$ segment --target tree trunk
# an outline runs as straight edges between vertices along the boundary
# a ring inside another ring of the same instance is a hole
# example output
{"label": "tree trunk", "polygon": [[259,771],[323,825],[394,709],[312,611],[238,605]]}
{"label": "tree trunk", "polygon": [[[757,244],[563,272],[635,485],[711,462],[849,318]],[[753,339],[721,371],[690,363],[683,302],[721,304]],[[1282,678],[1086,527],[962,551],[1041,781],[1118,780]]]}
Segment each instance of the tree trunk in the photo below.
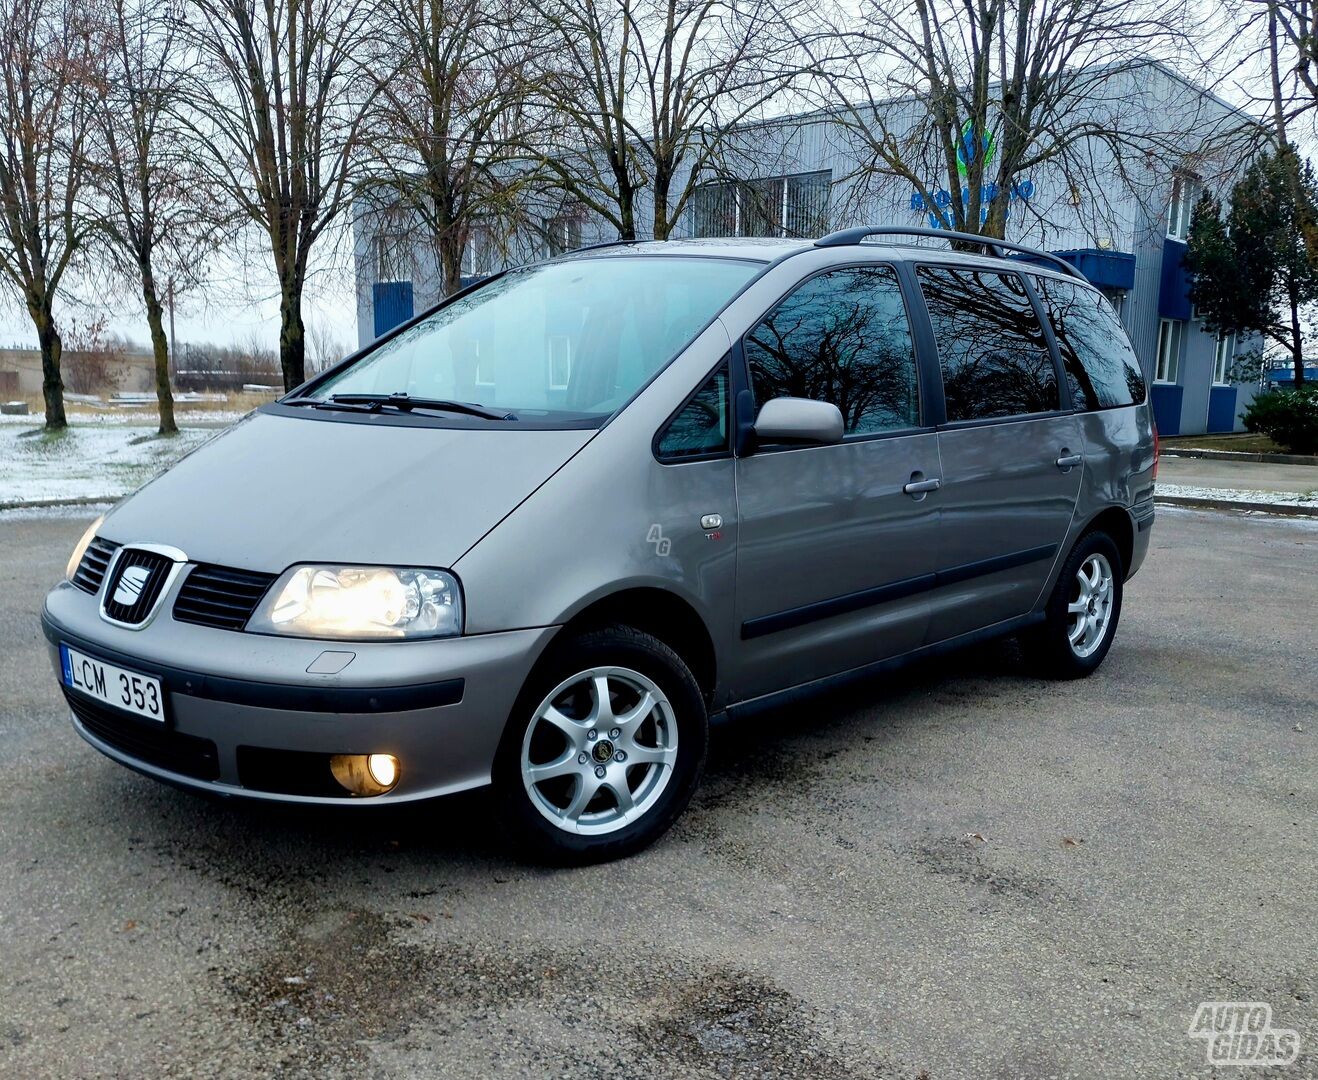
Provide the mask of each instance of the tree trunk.
{"label": "tree trunk", "polygon": [[619,215],[619,239],[623,241],[632,241],[636,240],[634,196],[636,191],[630,182],[624,165],[620,168],[615,164],[613,169],[617,183]]}
{"label": "tree trunk", "polygon": [[439,257],[444,297],[451,296],[462,288],[462,260],[465,250],[466,242],[454,234],[455,230],[450,230],[450,235],[441,237],[438,241]]}
{"label": "tree trunk", "polygon": [[302,281],[300,276],[283,284],[280,308],[281,319],[280,336],[280,359],[285,391],[290,391],[305,381],[305,330],[301,309]]}
{"label": "tree trunk", "polygon": [[1299,390],[1304,384],[1303,336],[1300,321],[1298,300],[1292,299],[1290,307],[1291,319],[1292,352],[1294,363],[1294,389]]}
{"label": "tree trunk", "polygon": [[175,419],[169,368],[169,343],[164,330],[162,305],[158,299],[150,271],[143,270],[143,291],[154,356],[155,378],[159,417],[159,435],[175,435],[178,430]]}
{"label": "tree trunk", "polygon": [[654,209],[654,240],[668,240],[673,224],[669,219],[669,197],[672,177],[666,168],[660,168],[655,171],[653,183]]}
{"label": "tree trunk", "polygon": [[62,342],[54,322],[48,303],[42,303],[29,309],[36,328],[41,352],[43,376],[43,395],[45,407],[45,426],[47,430],[61,430],[67,427],[63,396],[64,390],[60,369],[62,349]]}

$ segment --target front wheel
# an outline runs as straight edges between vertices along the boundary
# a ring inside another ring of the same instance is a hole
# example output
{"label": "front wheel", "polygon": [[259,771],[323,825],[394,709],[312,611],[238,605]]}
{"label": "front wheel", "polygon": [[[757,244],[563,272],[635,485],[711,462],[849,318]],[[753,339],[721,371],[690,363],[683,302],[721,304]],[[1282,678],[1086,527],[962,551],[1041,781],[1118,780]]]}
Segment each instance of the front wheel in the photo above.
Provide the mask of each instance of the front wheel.
{"label": "front wheel", "polygon": [[1052,678],[1069,679],[1086,677],[1099,667],[1110,648],[1120,615],[1124,569],[1117,546],[1107,533],[1097,530],[1086,534],[1077,543],[1068,557],[1048,602],[1044,623],[1024,636],[1023,642],[1036,661],[1041,673]]}
{"label": "front wheel", "polygon": [[673,650],[651,635],[619,625],[585,633],[557,646],[529,679],[511,717],[495,763],[494,783],[504,822],[520,846],[534,856],[556,863],[586,863],[620,857],[640,850],[666,831],[690,800],[703,768],[708,740],[708,723],[703,698],[691,671]]}

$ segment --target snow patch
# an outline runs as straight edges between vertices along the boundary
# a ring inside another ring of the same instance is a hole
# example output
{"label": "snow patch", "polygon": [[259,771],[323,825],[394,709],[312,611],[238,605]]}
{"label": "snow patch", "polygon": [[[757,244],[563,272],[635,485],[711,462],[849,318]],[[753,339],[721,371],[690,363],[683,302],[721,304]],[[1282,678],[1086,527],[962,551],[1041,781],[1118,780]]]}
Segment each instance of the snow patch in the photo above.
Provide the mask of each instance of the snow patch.
{"label": "snow patch", "polygon": [[30,505],[69,499],[97,499],[112,502],[142,485],[193,449],[218,433],[219,428],[185,429],[175,436],[162,439],[149,429],[121,424],[108,425],[74,422],[64,432],[50,433],[30,422],[21,428],[10,425],[0,426],[0,504]]}
{"label": "snow patch", "polygon": [[1221,501],[1263,504],[1274,506],[1291,506],[1318,507],[1318,489],[1304,493],[1267,491],[1168,484],[1159,482],[1155,488],[1155,497],[1173,497],[1207,499]]}

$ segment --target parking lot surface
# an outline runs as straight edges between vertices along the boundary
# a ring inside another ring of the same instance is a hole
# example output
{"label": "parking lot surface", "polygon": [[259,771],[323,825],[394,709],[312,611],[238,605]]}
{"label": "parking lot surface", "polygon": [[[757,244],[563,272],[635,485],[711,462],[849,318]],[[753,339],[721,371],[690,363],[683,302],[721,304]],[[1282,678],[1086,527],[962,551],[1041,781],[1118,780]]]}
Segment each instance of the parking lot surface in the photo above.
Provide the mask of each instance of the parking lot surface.
{"label": "parking lot surface", "polygon": [[[158,785],[104,759],[73,733],[45,653],[36,613],[86,521],[72,517],[0,518],[0,1076],[790,1077],[871,1078],[1318,1076],[1318,534],[1315,523],[1160,510],[1147,565],[1128,586],[1121,626],[1105,666],[1088,681],[1053,685],[1030,678],[1011,643],[992,644],[716,731],[706,780],[687,814],[658,846],[626,862],[565,872],[525,866],[507,855],[480,794],[404,811],[313,812],[210,800]],[[1269,1002],[1275,1024],[1300,1032],[1301,1056],[1284,1070],[1212,1069],[1188,1029],[1201,1000]]]}

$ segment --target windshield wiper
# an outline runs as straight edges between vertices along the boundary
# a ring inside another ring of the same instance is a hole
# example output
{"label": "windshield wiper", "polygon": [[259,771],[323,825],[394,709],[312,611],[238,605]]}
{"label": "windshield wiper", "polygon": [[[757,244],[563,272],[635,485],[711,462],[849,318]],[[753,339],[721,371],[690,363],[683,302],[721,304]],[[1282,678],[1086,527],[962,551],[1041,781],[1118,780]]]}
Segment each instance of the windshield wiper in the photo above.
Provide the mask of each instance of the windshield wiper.
{"label": "windshield wiper", "polygon": [[418,409],[452,412],[500,421],[514,421],[518,418],[508,411],[501,412],[478,404],[446,399],[436,399],[412,396],[406,393],[378,394],[349,393],[332,395],[326,400],[303,397],[286,400],[282,404],[293,405],[308,405],[318,408],[340,408],[353,411],[372,411],[386,407],[408,412]]}
{"label": "windshield wiper", "polygon": [[518,419],[512,413],[488,408],[479,404],[446,399],[415,397],[403,392],[396,392],[387,395],[373,394],[332,394],[329,400],[335,403],[373,407],[390,407],[409,412],[415,409],[421,409],[454,412],[500,421]]}

